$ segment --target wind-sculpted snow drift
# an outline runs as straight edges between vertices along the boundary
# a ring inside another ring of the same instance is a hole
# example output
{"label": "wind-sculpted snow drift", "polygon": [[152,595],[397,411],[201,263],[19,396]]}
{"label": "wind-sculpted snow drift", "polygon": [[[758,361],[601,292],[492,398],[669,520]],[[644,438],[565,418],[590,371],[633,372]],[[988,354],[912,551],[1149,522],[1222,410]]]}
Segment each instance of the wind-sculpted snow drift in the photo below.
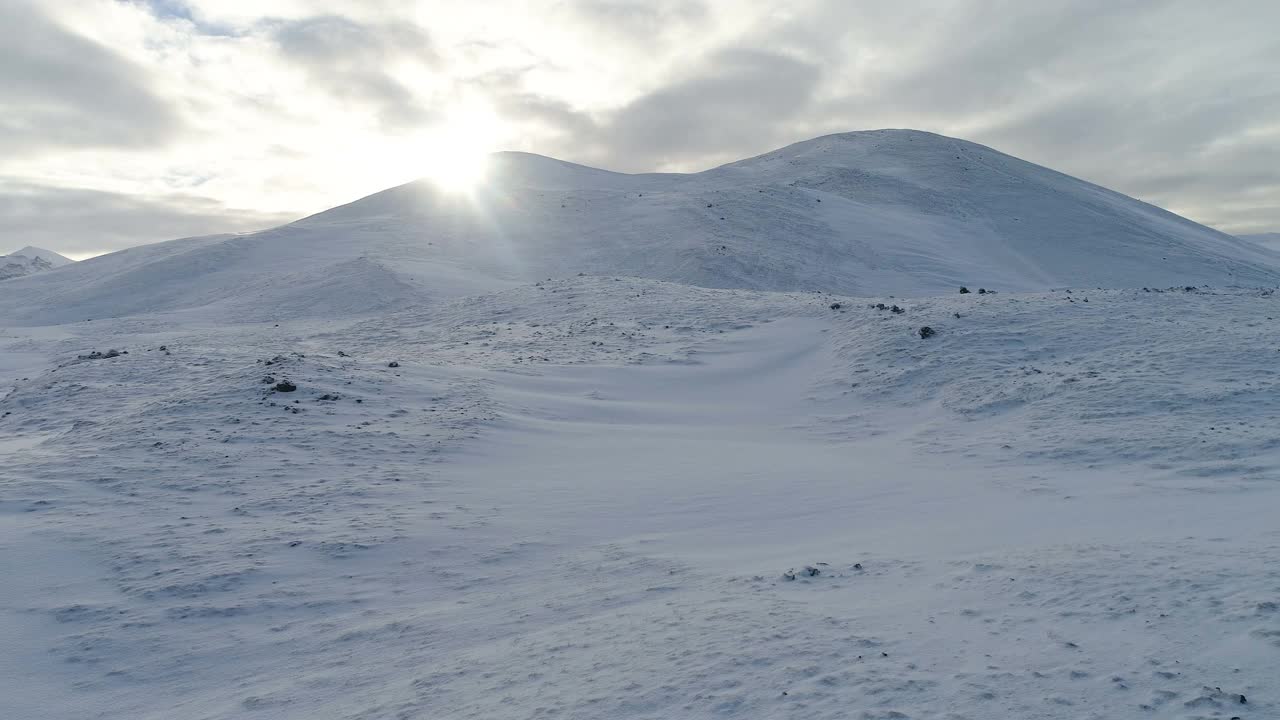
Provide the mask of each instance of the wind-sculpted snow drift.
{"label": "wind-sculpted snow drift", "polygon": [[786,291],[823,291],[851,295],[919,295],[951,291],[960,285],[982,285],[1007,291],[1035,291],[1061,286],[1114,287],[1189,285],[1254,286],[1280,283],[1276,254],[1144,203],[972,143],[917,131],[885,130],[827,136],[697,174],[619,174],[521,153],[495,154],[488,181],[473,195],[446,194],[424,181],[397,187],[275,229],[248,235],[188,239],[144,247],[89,261],[54,276],[11,284],[0,293],[0,310],[21,322],[40,323],[205,307],[229,317],[260,319],[370,312],[410,302],[482,292],[545,278],[585,274],[642,277],[710,287]]}

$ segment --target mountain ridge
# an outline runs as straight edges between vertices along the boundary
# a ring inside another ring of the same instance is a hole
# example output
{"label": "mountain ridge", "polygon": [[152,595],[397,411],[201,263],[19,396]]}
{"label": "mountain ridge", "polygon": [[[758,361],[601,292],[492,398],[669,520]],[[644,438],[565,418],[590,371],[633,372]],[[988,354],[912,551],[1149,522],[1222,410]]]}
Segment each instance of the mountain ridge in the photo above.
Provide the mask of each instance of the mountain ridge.
{"label": "mountain ridge", "polygon": [[[20,304],[0,292],[0,306],[28,322],[65,322],[85,317],[206,308],[244,318],[270,319],[272,307],[325,306],[329,313],[361,314],[400,304],[492,291],[545,278],[584,274],[641,277],[707,287],[784,291],[820,291],[852,296],[939,294],[969,283],[1016,292],[1065,286],[1126,287],[1202,284],[1255,286],[1280,284],[1280,255],[1126,196],[971,142],[920,131],[880,130],[826,135],[697,173],[617,173],[527,153],[496,153],[488,181],[472,195],[449,194],[424,179],[400,185],[263,232],[161,243],[90,260],[45,282],[20,280],[33,303]],[[296,293],[283,278],[306,277]]]}

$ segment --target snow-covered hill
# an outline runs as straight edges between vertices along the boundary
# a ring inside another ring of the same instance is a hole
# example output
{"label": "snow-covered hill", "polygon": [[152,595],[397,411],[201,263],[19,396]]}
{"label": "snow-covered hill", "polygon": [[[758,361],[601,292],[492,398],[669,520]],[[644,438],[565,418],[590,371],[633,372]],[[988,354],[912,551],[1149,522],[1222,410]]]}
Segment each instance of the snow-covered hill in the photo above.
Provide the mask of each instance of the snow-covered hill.
{"label": "snow-covered hill", "polygon": [[0,280],[7,280],[46,271],[75,262],[55,252],[31,246],[27,246],[6,256],[0,256]]}
{"label": "snow-covered hill", "polygon": [[1241,238],[1259,245],[1270,250],[1280,252],[1280,233],[1274,232],[1270,233],[1264,233],[1240,236]]}
{"label": "snow-covered hill", "polygon": [[259,233],[161,243],[87,261],[70,271],[9,285],[0,294],[0,311],[33,324],[200,308],[221,316],[261,320],[370,312],[579,273],[650,278],[709,287],[789,291],[819,290],[854,295],[919,295],[953,291],[959,284],[1022,292],[1064,286],[1274,285],[1280,282],[1280,255],[1119,194],[965,141],[915,131],[887,130],[826,136],[701,173],[624,175],[520,153],[496,154],[488,181],[473,197],[443,193],[425,181],[397,187],[287,225]]}

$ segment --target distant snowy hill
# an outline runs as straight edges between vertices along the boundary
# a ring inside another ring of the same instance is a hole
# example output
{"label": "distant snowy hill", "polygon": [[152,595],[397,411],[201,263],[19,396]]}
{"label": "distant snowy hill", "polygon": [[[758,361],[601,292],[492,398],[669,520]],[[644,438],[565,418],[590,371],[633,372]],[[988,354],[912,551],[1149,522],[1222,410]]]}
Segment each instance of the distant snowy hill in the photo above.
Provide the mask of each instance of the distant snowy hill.
{"label": "distant snowy hill", "polygon": [[1280,251],[1280,232],[1273,232],[1257,234],[1245,235],[1238,236],[1243,239],[1255,243],[1273,251]]}
{"label": "distant snowy hill", "polygon": [[6,256],[0,256],[0,280],[7,280],[41,272],[73,263],[74,261],[55,252],[31,246],[27,246]]}
{"label": "distant snowy hill", "polygon": [[23,256],[29,258],[44,260],[54,267],[59,267],[72,264],[74,261],[56,252],[49,250],[32,246],[27,246],[10,254]]}
{"label": "distant snowy hill", "polygon": [[586,274],[643,277],[708,287],[788,291],[827,291],[850,295],[921,295],[951,292],[961,284],[1026,292],[1060,286],[1274,285],[1280,282],[1280,255],[1125,196],[969,142],[916,131],[883,130],[826,136],[697,174],[619,174],[521,153],[497,153],[487,184],[473,197],[444,194],[425,181],[400,186],[278,228],[248,235],[190,239],[143,247],[83,262],[71,271],[11,284],[0,294],[0,312],[37,323],[195,308],[251,320],[366,313],[407,303],[495,290],[539,279]]}

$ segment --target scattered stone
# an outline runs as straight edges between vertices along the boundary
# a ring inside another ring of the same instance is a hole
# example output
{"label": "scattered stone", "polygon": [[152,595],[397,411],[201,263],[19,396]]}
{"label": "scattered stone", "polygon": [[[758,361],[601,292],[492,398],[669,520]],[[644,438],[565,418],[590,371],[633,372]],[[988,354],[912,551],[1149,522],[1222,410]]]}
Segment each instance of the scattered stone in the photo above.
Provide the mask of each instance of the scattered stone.
{"label": "scattered stone", "polygon": [[390,368],[396,368],[401,367],[399,363],[395,361],[393,361],[388,364],[389,369]]}
{"label": "scattered stone", "polygon": [[280,392],[293,392],[297,390],[297,386],[289,381],[285,380],[278,383],[274,386],[274,390]]}
{"label": "scattered stone", "polygon": [[917,331],[922,339],[926,339],[935,335],[936,331],[929,326],[923,326]]}
{"label": "scattered stone", "polygon": [[94,351],[85,355],[79,355],[77,359],[84,360],[96,360],[114,358],[119,356],[123,353],[114,349],[110,349],[106,352]]}
{"label": "scattered stone", "polygon": [[804,574],[810,577],[815,577],[820,575],[822,571],[818,568],[813,566],[805,566],[804,570]]}
{"label": "scattered stone", "polygon": [[265,375],[260,382],[263,384],[272,384],[276,382],[275,376],[270,375]]}
{"label": "scattered stone", "polygon": [[979,288],[978,293],[979,294],[987,294],[987,290],[984,288]]}
{"label": "scattered stone", "polygon": [[905,309],[900,307],[895,304],[891,306],[890,310],[896,314],[900,314],[905,312]]}
{"label": "scattered stone", "polygon": [[839,310],[842,308],[842,304],[837,302],[833,303],[829,306],[831,310]]}
{"label": "scattered stone", "polygon": [[961,286],[959,290],[959,294],[970,294],[971,291],[966,287],[965,286]]}

